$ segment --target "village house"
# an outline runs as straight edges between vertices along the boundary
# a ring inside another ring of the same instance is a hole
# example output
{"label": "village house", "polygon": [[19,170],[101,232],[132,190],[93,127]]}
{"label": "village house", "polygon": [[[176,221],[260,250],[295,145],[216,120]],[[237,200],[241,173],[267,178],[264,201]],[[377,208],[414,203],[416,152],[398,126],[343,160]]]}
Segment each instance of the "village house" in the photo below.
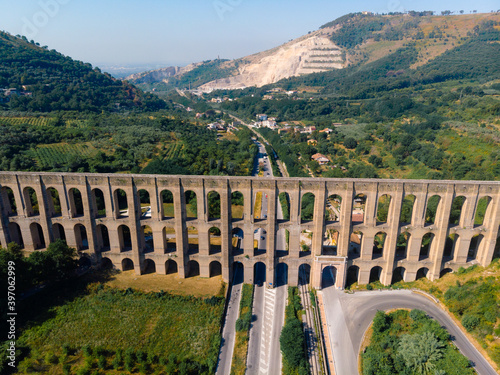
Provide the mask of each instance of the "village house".
{"label": "village house", "polygon": [[317,162],[321,165],[325,165],[326,164],[330,161],[325,155],[318,153],[311,156],[311,159],[316,161]]}
{"label": "village house", "polygon": [[258,114],[256,115],[257,121],[266,121],[268,118],[269,117],[265,114]]}

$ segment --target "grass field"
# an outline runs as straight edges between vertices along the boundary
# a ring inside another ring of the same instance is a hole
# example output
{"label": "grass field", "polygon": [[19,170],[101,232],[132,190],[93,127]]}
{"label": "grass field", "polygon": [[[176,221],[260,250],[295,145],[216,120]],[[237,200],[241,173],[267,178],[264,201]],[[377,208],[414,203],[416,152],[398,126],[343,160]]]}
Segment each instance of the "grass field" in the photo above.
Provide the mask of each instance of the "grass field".
{"label": "grass field", "polygon": [[259,219],[261,218],[262,204],[262,192],[257,192],[256,195],[254,210],[254,219]]}

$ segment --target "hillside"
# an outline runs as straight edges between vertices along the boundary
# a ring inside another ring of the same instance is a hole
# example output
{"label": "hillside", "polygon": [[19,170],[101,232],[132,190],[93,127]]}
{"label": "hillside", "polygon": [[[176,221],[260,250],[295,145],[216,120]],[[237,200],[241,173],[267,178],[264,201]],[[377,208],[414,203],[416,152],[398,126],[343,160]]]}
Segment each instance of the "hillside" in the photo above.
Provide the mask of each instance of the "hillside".
{"label": "hillside", "polygon": [[448,51],[456,49],[468,41],[480,25],[487,21],[500,22],[500,13],[437,16],[433,16],[426,12],[409,12],[408,14],[380,15],[358,13],[348,14],[323,26],[318,30],[270,50],[234,60],[217,60],[194,64],[182,69],[177,68],[172,75],[172,68],[127,77],[130,81],[145,89],[168,90],[175,87],[184,89],[189,87],[196,88],[203,92],[210,92],[214,90],[240,89],[248,87],[261,87],[291,77],[308,77],[317,75],[312,73],[321,73],[337,75],[347,67],[361,67],[379,60],[412,44],[416,55],[407,68],[412,70],[424,66],[432,60]]}
{"label": "hillside", "polygon": [[70,110],[95,112],[127,110],[154,110],[166,107],[164,102],[149,94],[145,94],[139,89],[128,83],[117,80],[90,65],[74,60],[46,47],[41,47],[33,41],[29,42],[25,37],[16,37],[0,31],[0,109],[22,111],[28,111],[47,112],[61,110],[66,111]]}

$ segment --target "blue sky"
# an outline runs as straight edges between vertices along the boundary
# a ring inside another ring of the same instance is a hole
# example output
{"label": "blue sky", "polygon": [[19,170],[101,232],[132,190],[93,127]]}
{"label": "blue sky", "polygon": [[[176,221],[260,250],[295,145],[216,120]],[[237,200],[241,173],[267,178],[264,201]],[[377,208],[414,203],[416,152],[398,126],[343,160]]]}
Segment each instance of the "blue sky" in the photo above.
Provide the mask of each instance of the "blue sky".
{"label": "blue sky", "polygon": [[168,0],[17,0],[0,0],[0,29],[15,34],[21,34],[51,48],[77,59],[97,65],[183,65],[193,62],[217,58],[236,58],[271,48],[316,29],[323,24],[347,13],[367,10],[380,13],[409,10],[433,10],[439,12],[443,10],[488,12],[500,8],[499,0],[479,0],[474,2],[459,0],[425,0],[416,2],[407,0],[338,1],[314,0],[307,1],[287,0],[195,0],[174,1]]}

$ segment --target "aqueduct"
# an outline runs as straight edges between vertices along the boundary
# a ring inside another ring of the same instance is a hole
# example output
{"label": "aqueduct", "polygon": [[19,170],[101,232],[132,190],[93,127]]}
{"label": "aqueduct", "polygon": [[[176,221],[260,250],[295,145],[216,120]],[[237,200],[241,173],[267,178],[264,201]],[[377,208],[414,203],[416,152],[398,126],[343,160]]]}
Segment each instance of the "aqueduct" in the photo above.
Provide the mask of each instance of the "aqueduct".
{"label": "aqueduct", "polygon": [[[43,250],[51,242],[60,238],[79,251],[81,257],[95,264],[109,263],[120,269],[134,269],[137,274],[154,271],[161,274],[176,272],[182,277],[198,274],[205,278],[219,273],[228,282],[235,266],[243,267],[245,282],[252,282],[256,266],[265,267],[267,282],[274,284],[277,273],[287,272],[288,284],[298,284],[299,269],[309,271],[313,287],[321,287],[323,273],[329,270],[334,274],[336,287],[343,288],[347,282],[357,281],[362,284],[377,280],[387,285],[400,280],[411,281],[424,276],[432,280],[448,272],[477,263],[483,265],[490,264],[496,250],[500,221],[500,182],[354,179],[228,177],[0,172],[1,204],[0,241],[3,246],[12,241],[19,243],[28,252]],[[268,203],[267,215],[260,215],[258,201],[265,196]],[[286,246],[277,249],[278,235],[285,239]],[[264,241],[255,240],[255,232],[267,234]]]}

